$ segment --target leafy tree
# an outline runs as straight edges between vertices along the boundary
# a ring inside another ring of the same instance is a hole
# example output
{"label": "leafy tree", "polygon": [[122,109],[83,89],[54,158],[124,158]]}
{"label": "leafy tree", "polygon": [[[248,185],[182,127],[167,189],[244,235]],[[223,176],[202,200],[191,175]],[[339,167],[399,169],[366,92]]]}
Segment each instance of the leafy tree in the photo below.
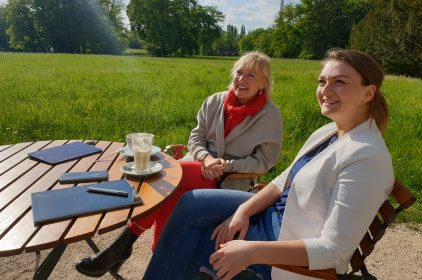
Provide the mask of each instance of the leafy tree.
{"label": "leafy tree", "polygon": [[300,9],[290,4],[285,6],[276,19],[275,23],[273,46],[274,57],[275,56],[279,57],[296,58],[300,56],[303,40],[303,26],[302,22],[303,17]]}
{"label": "leafy tree", "polygon": [[7,19],[9,26],[7,32],[10,38],[10,45],[16,49],[30,51],[43,51],[47,50],[51,47],[60,52],[95,53],[120,53],[123,47],[123,26],[121,22],[121,11],[124,3],[120,0],[75,0],[71,1],[65,0],[10,0],[7,6]]}
{"label": "leafy tree", "polygon": [[273,34],[274,30],[270,28],[266,29],[259,28],[249,33],[241,38],[238,43],[241,54],[242,53],[255,50],[263,52],[270,56],[274,55],[273,54],[272,41],[273,43]]}
{"label": "leafy tree", "polygon": [[240,53],[243,53],[255,50],[254,40],[254,36],[250,33],[241,38],[238,43]]}
{"label": "leafy tree", "polygon": [[172,22],[172,18],[170,16],[170,1],[166,0],[131,0],[128,6],[127,12],[133,29],[139,33],[139,37],[147,42],[147,50],[153,54],[162,56],[171,53],[176,41],[176,29]]}
{"label": "leafy tree", "polygon": [[198,53],[201,48],[205,52],[209,51],[205,46],[211,45],[210,42],[220,34],[221,28],[217,25],[223,19],[223,15],[214,7],[200,6],[196,0],[131,0],[128,6],[128,15],[133,29],[137,31],[141,39],[145,40],[148,51],[156,55],[160,55],[175,54],[182,55]]}
{"label": "leafy tree", "polygon": [[223,32],[219,39],[215,41],[213,45],[214,53],[214,54],[218,55],[229,56],[233,56],[238,55],[239,50],[238,47],[239,36],[237,27],[233,25],[229,24],[228,24],[225,32]]}
{"label": "leafy tree", "polygon": [[42,51],[43,50],[41,42],[42,37],[41,32],[35,22],[35,12],[34,5],[32,0],[10,0],[6,6],[7,16],[7,21],[9,25],[7,30],[7,34],[10,39],[10,46],[17,50]]}
{"label": "leafy tree", "polygon": [[300,7],[306,13],[302,22],[303,30],[302,52],[301,57],[318,58],[322,58],[327,50],[334,47],[340,47],[344,48],[348,46],[348,43],[352,26],[362,20],[366,13],[371,7],[371,1],[361,0],[363,1],[353,0],[355,1],[341,0],[332,1],[328,0],[303,0]]}
{"label": "leafy tree", "polygon": [[246,34],[246,29],[244,25],[242,23],[241,28],[241,30],[239,36],[241,38],[245,36]]}
{"label": "leafy tree", "polygon": [[352,26],[360,21],[372,7],[373,0],[303,0],[295,6],[287,5],[279,15],[276,20],[274,36],[277,44],[273,44],[274,54],[289,57],[293,57],[298,56],[302,58],[322,58],[327,50],[333,47],[347,47]]}
{"label": "leafy tree", "polygon": [[419,21],[422,17],[422,0],[386,0],[384,1],[378,1],[375,8],[369,13],[367,17],[363,20],[353,29],[350,40],[351,48],[361,50],[369,53],[380,60],[387,72],[391,73],[422,77],[422,26]]}
{"label": "leafy tree", "polygon": [[0,5],[0,51],[8,50],[9,48],[8,44],[8,40],[7,36],[6,31],[8,27],[6,11],[6,9],[4,5]]}
{"label": "leafy tree", "polygon": [[128,41],[128,47],[134,49],[140,49],[142,46],[142,44],[138,34],[134,31],[129,31],[127,32],[126,33],[126,37]]}
{"label": "leafy tree", "polygon": [[115,30],[121,31],[124,29],[123,24],[123,16],[122,12],[126,6],[122,0],[99,0],[101,6],[104,10],[104,12],[107,17],[111,23],[111,24]]}
{"label": "leafy tree", "polygon": [[213,42],[217,40],[222,34],[222,30],[218,23],[224,21],[224,15],[214,7],[206,6],[198,6],[197,13],[199,29],[199,43],[202,55],[208,55],[212,53],[212,46]]}

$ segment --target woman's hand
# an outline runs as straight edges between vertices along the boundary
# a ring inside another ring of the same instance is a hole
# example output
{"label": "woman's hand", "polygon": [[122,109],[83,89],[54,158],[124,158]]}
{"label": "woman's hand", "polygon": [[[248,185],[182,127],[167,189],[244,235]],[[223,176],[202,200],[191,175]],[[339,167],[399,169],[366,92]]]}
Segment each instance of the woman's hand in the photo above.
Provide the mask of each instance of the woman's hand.
{"label": "woman's hand", "polygon": [[238,240],[234,240],[227,243],[221,245],[221,248],[210,256],[210,263],[217,272],[217,276],[224,280],[229,280],[252,264],[250,258],[253,247],[251,241]]}
{"label": "woman's hand", "polygon": [[215,250],[217,251],[220,247],[220,245],[228,242],[234,239],[235,235],[238,234],[237,239],[242,240],[245,238],[249,225],[249,216],[248,216],[242,212],[241,208],[238,208],[234,214],[227,219],[214,230],[211,237],[211,241],[215,239]]}
{"label": "woman's hand", "polygon": [[202,161],[202,175],[207,179],[212,179],[220,177],[224,172],[225,164],[225,160],[220,158],[215,158],[211,155],[207,155]]}

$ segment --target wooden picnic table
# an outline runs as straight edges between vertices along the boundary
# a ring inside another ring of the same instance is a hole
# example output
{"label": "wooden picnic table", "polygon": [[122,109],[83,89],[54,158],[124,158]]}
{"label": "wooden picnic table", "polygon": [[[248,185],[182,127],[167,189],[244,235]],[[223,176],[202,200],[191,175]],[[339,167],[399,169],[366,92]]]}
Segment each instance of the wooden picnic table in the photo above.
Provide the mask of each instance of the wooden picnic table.
{"label": "wooden picnic table", "polygon": [[[175,159],[161,152],[151,157],[152,161],[159,160],[163,167],[162,171],[147,177],[130,177],[123,174],[119,167],[133,159],[115,152],[124,146],[124,143],[105,141],[84,141],[102,149],[103,152],[53,166],[30,159],[27,153],[81,140],[56,140],[54,141],[44,141],[20,143],[12,145],[0,145],[0,258],[19,254],[23,252],[36,252],[39,257],[40,250],[53,249],[48,256],[35,272],[34,279],[47,279],[66,247],[70,243],[86,240],[94,251],[98,250],[91,238],[97,233],[102,234],[126,225],[128,220],[144,216],[161,205],[176,189],[180,181],[182,173],[180,165]],[[108,170],[109,176],[109,181],[125,178],[140,195],[144,203],[143,205],[129,208],[100,212],[38,226],[34,226],[31,205],[31,193],[56,189],[74,187],[75,185],[58,183],[59,176],[65,172],[97,171],[98,170]]]}

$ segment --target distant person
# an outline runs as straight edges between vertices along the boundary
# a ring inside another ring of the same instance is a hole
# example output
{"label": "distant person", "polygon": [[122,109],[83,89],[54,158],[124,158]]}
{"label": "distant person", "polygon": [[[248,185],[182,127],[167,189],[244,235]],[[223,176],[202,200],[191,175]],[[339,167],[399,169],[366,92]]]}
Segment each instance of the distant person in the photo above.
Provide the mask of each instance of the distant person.
{"label": "distant person", "polygon": [[[250,173],[265,173],[276,164],[281,147],[282,139],[282,119],[280,111],[274,103],[270,101],[272,86],[270,59],[264,54],[253,52],[241,57],[234,65],[232,72],[232,81],[229,86],[229,90],[211,95],[204,102],[197,116],[198,124],[191,132],[188,143],[189,152],[180,162],[183,174],[179,187],[175,194],[158,209],[145,217],[131,222],[110,246],[92,257],[83,259],[76,264],[76,269],[82,274],[95,277],[103,275],[111,268],[116,268],[131,255],[132,247],[138,236],[155,224],[153,248],[157,242],[164,226],[178,199],[185,193],[193,189],[204,188],[216,188],[221,175],[227,172]],[[228,178],[220,182],[220,187],[247,191],[254,184],[256,180],[246,179],[232,179]]]}
{"label": "distant person", "polygon": [[319,76],[316,96],[322,114],[334,121],[315,131],[305,143],[291,165],[262,190],[256,194],[229,190],[196,190],[186,193],[177,204],[166,226],[142,280],[162,280],[197,279],[199,266],[203,266],[215,272],[220,279],[229,280],[247,268],[267,279],[280,280],[310,278],[272,267],[271,264],[302,266],[314,270],[333,268],[341,274],[346,271],[349,261],[379,209],[393,187],[394,177],[391,158],[382,136],[385,130],[388,117],[387,105],[380,90],[384,76],[382,70],[375,60],[366,53],[348,50],[334,49],[329,52],[323,63],[323,68]]}
{"label": "distant person", "polygon": [[54,50],[53,46],[50,46],[49,51],[50,53],[54,53],[55,50]]}

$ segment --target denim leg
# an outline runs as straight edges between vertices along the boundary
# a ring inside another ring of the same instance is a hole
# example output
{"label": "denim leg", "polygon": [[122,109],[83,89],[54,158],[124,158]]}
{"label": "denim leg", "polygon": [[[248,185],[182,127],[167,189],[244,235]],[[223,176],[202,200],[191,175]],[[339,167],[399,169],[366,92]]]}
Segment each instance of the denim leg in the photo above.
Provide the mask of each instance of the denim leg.
{"label": "denim leg", "polygon": [[[244,240],[253,241],[277,241],[281,224],[279,214],[275,206],[273,206],[251,217],[248,230]],[[215,242],[206,238],[202,238],[198,249],[193,259],[198,266],[196,268],[196,275],[200,265],[203,266],[215,272],[209,261],[210,252],[214,252]],[[260,264],[255,264],[248,267],[250,269],[261,275],[264,280],[270,280],[272,267],[270,265]],[[187,277],[184,279],[194,279],[194,277]],[[211,236],[212,229],[210,234]]]}
{"label": "denim leg", "polygon": [[[167,279],[171,280],[186,279],[185,273],[193,270],[193,266],[197,269],[195,264],[192,260],[202,238],[210,238],[213,227],[214,228],[232,214],[238,207],[241,204],[250,198],[252,194],[247,192],[227,190],[217,190],[201,189],[186,193],[181,197],[169,219],[164,229],[154,253],[145,273],[143,280],[163,280]],[[212,254],[214,250],[211,250],[208,255]]]}

